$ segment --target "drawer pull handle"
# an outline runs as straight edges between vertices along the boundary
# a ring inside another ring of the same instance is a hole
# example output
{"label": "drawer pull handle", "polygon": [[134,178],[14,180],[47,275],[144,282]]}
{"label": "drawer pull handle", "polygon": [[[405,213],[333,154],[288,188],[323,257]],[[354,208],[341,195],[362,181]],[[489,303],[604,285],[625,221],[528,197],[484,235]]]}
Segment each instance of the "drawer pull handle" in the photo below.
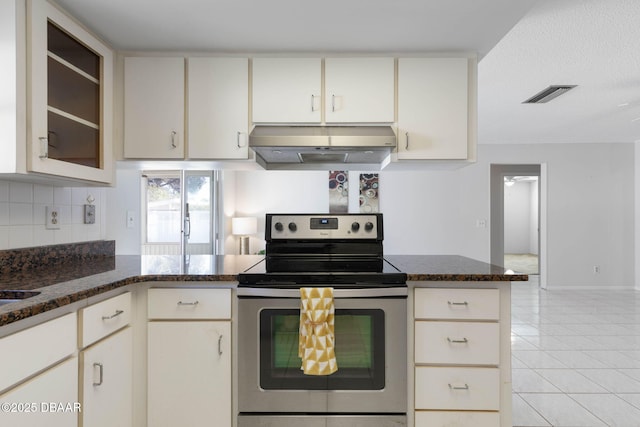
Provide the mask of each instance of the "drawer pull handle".
{"label": "drawer pull handle", "polygon": [[468,343],[468,339],[465,337],[464,337],[461,339],[452,339],[448,337],[447,336],[447,340],[449,343],[456,344],[464,344]]}
{"label": "drawer pull handle", "polygon": [[93,386],[98,386],[102,385],[103,381],[103,364],[101,363],[93,363],[94,368],[97,366],[99,369],[99,382],[93,382]]}
{"label": "drawer pull handle", "polygon": [[179,301],[177,304],[180,306],[195,306],[199,304],[199,301],[195,300],[197,301],[191,302],[185,302]]}
{"label": "drawer pull handle", "polygon": [[463,386],[456,386],[449,383],[448,385],[451,390],[469,390],[469,388],[468,384],[465,383]]}
{"label": "drawer pull handle", "polygon": [[171,148],[173,149],[177,148],[177,133],[176,131],[172,131],[171,134]]}
{"label": "drawer pull handle", "polygon": [[218,352],[219,356],[222,356],[223,353],[222,350],[221,342],[222,344],[223,335],[220,335],[218,339]]}
{"label": "drawer pull handle", "polygon": [[116,310],[114,314],[110,316],[102,316],[102,320],[109,320],[114,318],[124,313],[124,311],[122,310]]}
{"label": "drawer pull handle", "polygon": [[448,305],[451,306],[468,306],[468,302],[466,301],[460,302],[456,302],[448,301]]}

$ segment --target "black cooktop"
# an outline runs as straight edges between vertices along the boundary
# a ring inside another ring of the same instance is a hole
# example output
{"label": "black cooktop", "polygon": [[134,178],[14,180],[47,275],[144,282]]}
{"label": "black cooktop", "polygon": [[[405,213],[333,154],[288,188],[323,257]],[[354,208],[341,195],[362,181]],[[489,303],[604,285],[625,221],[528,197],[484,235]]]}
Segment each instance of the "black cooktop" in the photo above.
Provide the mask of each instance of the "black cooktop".
{"label": "black cooktop", "polygon": [[376,287],[406,287],[407,275],[387,261],[383,260],[382,267],[376,271],[339,271],[335,270],[283,272],[267,272],[264,259],[238,275],[239,287],[261,286],[279,288],[297,288],[304,285],[327,286],[349,288]]}

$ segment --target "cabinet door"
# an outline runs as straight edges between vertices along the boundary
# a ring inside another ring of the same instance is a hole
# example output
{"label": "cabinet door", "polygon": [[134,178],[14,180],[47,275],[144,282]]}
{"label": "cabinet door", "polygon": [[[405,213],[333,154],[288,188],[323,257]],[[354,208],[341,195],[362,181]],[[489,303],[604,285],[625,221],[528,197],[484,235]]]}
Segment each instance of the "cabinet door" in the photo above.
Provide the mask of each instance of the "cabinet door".
{"label": "cabinet door", "polygon": [[127,328],[81,352],[80,359],[80,375],[82,412],[81,419],[81,426],[93,427],[108,426],[132,426],[132,409],[133,342],[132,328]]}
{"label": "cabinet door", "polygon": [[[0,395],[0,401],[3,405],[3,409],[0,413],[0,426],[37,427],[73,427],[78,425],[78,415],[81,409],[78,403],[78,359],[74,357],[44,372],[21,385],[4,394]],[[7,404],[9,411],[4,410]]]}
{"label": "cabinet door", "polygon": [[252,62],[252,120],[256,123],[319,123],[321,119],[321,58],[255,58]]}
{"label": "cabinet door", "polygon": [[248,159],[248,58],[188,58],[188,157],[194,159]]}
{"label": "cabinet door", "polygon": [[184,159],[184,109],[185,105],[184,82],[184,58],[166,57],[126,57],[125,61],[124,90],[124,156],[128,158],[171,159]]}
{"label": "cabinet door", "polygon": [[398,62],[398,159],[467,159],[468,143],[468,91],[469,67],[467,58],[400,58]]}
{"label": "cabinet door", "polygon": [[149,322],[148,330],[148,426],[209,426],[213,424],[219,427],[230,427],[232,423],[231,418],[231,357],[230,353],[231,321],[184,321],[182,322]]}
{"label": "cabinet door", "polygon": [[348,122],[384,122],[389,123],[394,122],[394,58],[326,58],[325,63],[325,119],[327,123]]}
{"label": "cabinet door", "polygon": [[112,137],[113,85],[113,54],[111,50],[65,14],[44,0],[30,0],[28,4],[30,72],[30,126],[28,130],[27,167],[30,171],[95,182],[110,183],[113,179]]}

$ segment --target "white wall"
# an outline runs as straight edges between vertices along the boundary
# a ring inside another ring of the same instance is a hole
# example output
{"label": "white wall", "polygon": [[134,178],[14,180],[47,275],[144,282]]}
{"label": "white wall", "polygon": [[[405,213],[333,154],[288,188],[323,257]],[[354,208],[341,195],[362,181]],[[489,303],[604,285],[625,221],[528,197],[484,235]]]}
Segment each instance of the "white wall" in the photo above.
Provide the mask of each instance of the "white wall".
{"label": "white wall", "polygon": [[537,182],[522,181],[516,182],[511,186],[504,186],[504,253],[523,254],[529,253],[537,254],[537,219],[538,215],[537,208]]}
{"label": "white wall", "polygon": [[[0,181],[0,249],[10,249],[57,244],[70,243],[104,239],[106,234],[106,225],[105,218],[106,206],[105,189],[92,187],[58,187],[21,182],[7,181]],[[45,206],[55,206],[59,208],[60,229],[52,230],[45,228]],[[95,224],[84,224],[84,207],[90,194],[95,199],[93,203],[96,207],[96,219]]]}
{"label": "white wall", "polygon": [[634,181],[635,219],[635,246],[636,250],[635,255],[635,289],[640,290],[640,142],[635,142],[635,151],[634,162],[636,166]]}
{"label": "white wall", "polygon": [[[612,287],[632,287],[634,282],[634,199],[633,186],[623,184],[634,182],[634,144],[536,144],[531,145],[480,145],[478,164],[460,170],[462,180],[469,184],[464,189],[465,194],[482,195],[481,199],[488,200],[487,190],[482,182],[487,178],[490,163],[512,164],[517,163],[546,163],[547,177],[547,253],[540,254],[547,259],[547,288]],[[486,211],[481,202],[473,206],[468,217],[461,225],[465,231],[471,228],[471,215],[483,215]],[[593,265],[600,265],[600,274],[593,274]]]}
{"label": "white wall", "polygon": [[[453,171],[381,171],[380,176],[380,205],[385,217],[385,254],[458,254],[488,262],[490,258],[489,228],[477,227],[478,220],[489,221],[489,172],[491,163],[512,164],[527,164],[546,163],[548,172],[548,246],[546,255],[548,288],[634,287],[634,199],[633,186],[620,184],[634,181],[634,144],[534,144],[530,145],[479,145],[478,163]],[[236,212],[262,216],[266,212],[326,212],[328,208],[327,172],[260,172],[238,171],[236,175]],[[600,274],[593,274],[593,265],[600,266]],[[351,191],[358,190],[352,183]]]}
{"label": "white wall", "polygon": [[[380,207],[385,216],[385,254],[459,254],[486,262],[490,261],[489,206],[489,173],[491,164],[547,164],[547,253],[540,253],[547,265],[547,288],[633,287],[635,266],[634,238],[634,186],[623,184],[634,182],[634,144],[535,144],[531,145],[479,145],[478,163],[452,171],[380,171]],[[223,228],[227,233],[223,241],[225,253],[236,253],[235,239],[228,233],[230,218],[234,216],[258,216],[259,232],[251,241],[252,253],[264,247],[264,214],[268,212],[328,212],[328,172],[295,171],[225,171]],[[139,231],[123,230],[126,208],[139,209],[139,180],[130,172],[118,171],[116,188],[108,191],[109,220],[107,237],[117,239],[116,249],[119,254],[139,252]],[[350,173],[351,190],[350,199],[352,213],[357,210],[357,170]],[[600,266],[600,274],[593,274],[593,265]],[[487,228],[477,225],[486,220]]]}
{"label": "white wall", "polygon": [[[121,255],[139,255],[141,252],[141,223],[140,219],[141,201],[141,186],[140,181],[141,171],[130,169],[118,169],[116,172],[116,183],[114,187],[106,189],[106,195],[108,202],[107,229],[107,239],[112,240],[116,240],[116,254]],[[135,220],[132,228],[127,228],[127,211],[133,211]]]}
{"label": "white wall", "polygon": [[539,185],[539,181],[537,180],[529,183],[530,193],[530,209],[529,218],[530,222],[529,227],[529,253],[534,254],[539,254]]}

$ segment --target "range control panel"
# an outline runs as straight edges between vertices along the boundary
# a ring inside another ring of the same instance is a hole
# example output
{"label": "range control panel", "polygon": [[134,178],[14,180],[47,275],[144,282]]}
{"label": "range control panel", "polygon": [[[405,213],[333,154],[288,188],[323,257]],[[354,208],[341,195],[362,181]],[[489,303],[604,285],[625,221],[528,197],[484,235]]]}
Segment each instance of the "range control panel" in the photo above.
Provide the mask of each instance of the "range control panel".
{"label": "range control panel", "polygon": [[289,239],[305,240],[330,239],[362,239],[383,240],[382,223],[382,214],[316,214],[312,215],[306,214],[266,214],[266,240]]}

